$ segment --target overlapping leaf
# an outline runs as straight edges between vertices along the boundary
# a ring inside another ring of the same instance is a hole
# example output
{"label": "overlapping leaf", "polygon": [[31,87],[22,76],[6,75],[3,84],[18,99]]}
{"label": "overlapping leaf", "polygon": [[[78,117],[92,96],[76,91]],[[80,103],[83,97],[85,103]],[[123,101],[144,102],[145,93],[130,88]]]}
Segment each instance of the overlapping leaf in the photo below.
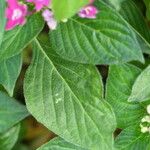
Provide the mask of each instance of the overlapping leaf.
{"label": "overlapping leaf", "polygon": [[89,148],[105,150],[107,149],[112,150],[113,148],[113,139],[112,134],[115,128],[115,120],[114,115],[109,105],[102,99],[102,95],[103,91],[100,76],[96,70],[93,66],[79,64],[66,61],[63,60],[52,52],[50,47],[43,46],[36,40],[34,43],[34,57],[32,63],[27,72],[24,85],[24,91],[26,100],[27,108],[36,119],[43,124],[49,129],[61,137],[70,142],[85,148]]}
{"label": "overlapping leaf", "polygon": [[130,0],[126,0],[122,2],[120,7],[119,12],[122,16],[131,26],[134,30],[137,35],[137,38],[141,47],[143,51],[149,54],[150,52],[150,30],[146,21],[145,20],[144,16],[143,15],[139,9],[134,3],[134,2]]}
{"label": "overlapping leaf", "polygon": [[132,87],[137,76],[139,75],[141,71],[136,67],[131,65],[125,64],[123,65],[118,65],[110,66],[109,71],[107,82],[106,99],[111,105],[113,107],[116,114],[117,122],[119,128],[125,128],[136,123],[139,123],[141,118],[143,117],[145,109],[140,104],[136,103],[130,103],[127,101],[130,95]]}
{"label": "overlapping leaf", "polygon": [[2,84],[8,92],[10,96],[13,96],[13,92],[15,85],[16,81],[21,70],[22,62],[22,60],[21,55],[17,55],[13,57],[12,57],[1,62],[0,63],[0,84]]}
{"label": "overlapping leaf", "polygon": [[140,102],[148,100],[150,100],[150,66],[148,66],[138,77],[135,82],[132,88],[132,91],[130,96],[128,100],[129,101],[133,101]]}
{"label": "overlapping leaf", "polygon": [[18,138],[19,133],[20,129],[20,125],[17,125],[13,127],[7,131],[1,134],[0,135],[0,150],[11,150],[15,144]]}
{"label": "overlapping leaf", "polygon": [[44,22],[40,14],[36,14],[32,16],[28,19],[28,21],[25,25],[21,27],[17,27],[13,30],[12,30],[5,32],[3,39],[2,44],[0,47],[0,61],[2,61],[15,55],[20,53],[22,49],[26,47],[33,39],[34,38],[39,34],[42,29],[44,25]]}
{"label": "overlapping leaf", "polygon": [[149,150],[150,146],[149,143],[150,139],[150,135],[146,133],[146,134],[141,133],[140,128],[139,126],[133,126],[132,128],[132,126],[128,128],[123,131],[122,132],[116,140],[116,146],[118,149],[119,150]]}
{"label": "overlapping leaf", "polygon": [[64,58],[72,61],[84,63],[99,64],[103,64],[120,63],[129,61],[134,60],[138,60],[143,61],[142,53],[136,38],[135,34],[128,24],[122,18],[117,12],[108,6],[100,0],[96,4],[98,9],[100,10],[100,13],[98,14],[96,19],[80,19],[75,18],[71,19],[66,23],[61,23],[56,31],[50,32],[50,39],[52,46],[60,56]]}
{"label": "overlapping leaf", "polygon": [[56,138],[47,143],[36,150],[86,150],[88,149],[84,149],[79,147],[67,142],[62,139],[58,137],[59,138]]}
{"label": "overlapping leaf", "polygon": [[141,71],[136,67],[132,65],[126,64],[122,65],[118,65],[110,66],[109,71],[109,77],[108,75],[107,83],[106,98],[114,109],[116,116],[118,127],[123,129],[123,130],[116,139],[116,146],[118,150],[137,150],[135,149],[142,150],[148,150],[150,137],[148,133],[142,133],[141,130],[140,126],[141,120],[146,114],[147,116],[146,108],[147,104],[141,103],[130,103],[127,101],[132,89],[132,85],[133,85],[136,78],[140,73]]}
{"label": "overlapping leaf", "polygon": [[29,115],[25,107],[25,106],[22,105],[17,102],[13,99],[7,96],[7,95],[0,91],[0,133],[7,131],[8,129],[12,127],[17,123]]}

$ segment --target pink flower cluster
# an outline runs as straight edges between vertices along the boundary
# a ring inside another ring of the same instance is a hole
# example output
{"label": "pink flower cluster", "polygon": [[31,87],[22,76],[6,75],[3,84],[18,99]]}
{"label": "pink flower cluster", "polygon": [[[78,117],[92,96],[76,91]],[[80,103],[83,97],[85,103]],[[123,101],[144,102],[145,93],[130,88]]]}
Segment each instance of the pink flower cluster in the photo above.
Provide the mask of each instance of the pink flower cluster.
{"label": "pink flower cluster", "polygon": [[[6,30],[10,30],[14,28],[15,26],[20,25],[24,25],[26,23],[26,19],[27,15],[31,14],[28,10],[28,9],[27,5],[22,3],[17,0],[7,0],[6,16],[7,20],[6,26]],[[94,0],[89,0],[90,2],[90,4],[81,9],[78,14],[81,18],[96,18],[96,15],[98,12],[97,8],[92,5],[92,4]],[[49,27],[49,28],[53,30],[56,29],[57,25],[57,21],[55,20],[53,12],[47,8],[44,11],[43,9],[42,15],[44,19]],[[31,3],[33,3],[35,6],[35,12],[42,10],[45,6],[46,7],[50,6],[51,2],[51,0],[26,0],[26,2]]]}
{"label": "pink flower cluster", "polygon": [[[26,5],[22,3],[17,0],[7,0],[6,16],[7,20],[6,26],[6,30],[10,30],[14,28],[15,26],[20,25],[24,25],[26,22],[26,17],[28,14],[28,10],[27,5]],[[43,7],[48,6],[50,4],[51,0],[26,0],[27,2],[32,3],[35,5],[36,11],[40,11]]]}
{"label": "pink flower cluster", "polygon": [[79,11],[78,15],[82,18],[92,18],[90,19],[94,18],[92,19],[96,18],[96,16],[98,12],[97,8],[91,4],[95,1],[93,0],[88,0],[90,1],[89,5],[86,6]]}

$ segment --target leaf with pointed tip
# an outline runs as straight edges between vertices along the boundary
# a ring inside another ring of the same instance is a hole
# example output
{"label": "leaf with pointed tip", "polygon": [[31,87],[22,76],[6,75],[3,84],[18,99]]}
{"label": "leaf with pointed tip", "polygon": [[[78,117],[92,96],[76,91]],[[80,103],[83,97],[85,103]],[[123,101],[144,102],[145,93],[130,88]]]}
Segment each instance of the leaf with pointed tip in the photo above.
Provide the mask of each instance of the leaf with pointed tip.
{"label": "leaf with pointed tip", "polygon": [[133,102],[133,101],[140,102],[150,100],[150,66],[148,66],[137,78],[132,88],[132,91],[130,96],[128,100],[128,101]]}
{"label": "leaf with pointed tip", "polygon": [[114,109],[116,115],[117,123],[117,127],[120,128],[125,128],[129,126],[133,125],[138,122],[139,123],[140,122],[139,118],[144,115],[144,111],[143,106],[138,103],[130,103],[127,101],[130,95],[132,89],[132,85],[133,85],[136,78],[140,73],[141,72],[140,69],[132,65],[126,64],[122,64],[124,65],[116,65],[110,66],[109,71],[106,88],[106,99],[111,105]]}
{"label": "leaf with pointed tip", "polygon": [[18,54],[36,37],[41,31],[43,29],[44,23],[43,19],[39,13],[34,15],[30,16],[26,24],[23,26],[16,27],[16,28],[10,31],[5,32],[2,43],[0,47],[0,61],[2,61]]}
{"label": "leaf with pointed tip", "polygon": [[3,38],[3,36],[5,29],[5,24],[6,22],[5,13],[6,1],[5,0],[1,0],[0,5],[0,46]]}
{"label": "leaf with pointed tip", "polygon": [[7,131],[1,134],[0,135],[0,150],[11,150],[15,144],[18,138],[19,133],[20,129],[20,125],[19,124],[11,128]]}
{"label": "leaf with pointed tip", "polygon": [[62,1],[58,0],[53,0],[51,6],[53,11],[56,19],[59,20],[61,20],[66,19],[71,17],[76,13],[84,6],[89,3],[89,0],[60,0]]}
{"label": "leaf with pointed tip", "polygon": [[23,119],[29,115],[25,107],[25,106],[22,105],[16,101],[12,98],[11,98],[4,93],[0,91],[0,133],[4,132],[15,125],[16,124]]}
{"label": "leaf with pointed tip", "polygon": [[80,147],[79,147],[67,142],[64,140],[58,137],[56,138],[55,138],[47,143],[43,145],[39,148],[36,150],[88,150]]}
{"label": "leaf with pointed tip", "polygon": [[4,60],[5,61],[0,62],[0,85],[1,83],[8,92],[11,97],[13,96],[13,92],[15,85],[17,79],[21,70],[22,62],[22,57],[20,53],[19,55],[17,55],[8,59]]}
{"label": "leaf with pointed tip", "polygon": [[65,59],[76,62],[92,64],[110,64],[127,62],[133,60],[138,60],[143,62],[143,55],[135,34],[131,28],[118,13],[108,6],[100,0],[96,3],[97,8],[100,9],[100,13],[98,14],[96,19],[84,19],[75,18],[69,19],[67,23],[59,23],[57,30],[50,32],[50,41],[53,48],[59,55]]}
{"label": "leaf with pointed tip", "polygon": [[134,30],[137,35],[137,38],[142,50],[146,53],[150,54],[150,30],[146,21],[145,20],[144,16],[143,15],[139,9],[135,4],[133,1],[129,0],[125,0],[125,1],[121,3],[121,9],[120,7],[119,12],[126,21],[132,26]]}
{"label": "leaf with pointed tip", "polygon": [[26,74],[24,86],[24,91],[27,107],[30,113],[40,122],[55,133],[67,141],[85,148],[94,149],[100,148],[102,150],[107,150],[105,149],[113,150],[113,139],[112,134],[116,126],[115,117],[111,108],[105,100],[103,100],[103,91],[101,78],[95,67],[90,65],[85,65],[69,62],[62,59],[56,55],[52,52],[50,47],[43,45],[36,40],[35,40],[33,44],[34,51],[34,55],[32,63],[28,70]]}

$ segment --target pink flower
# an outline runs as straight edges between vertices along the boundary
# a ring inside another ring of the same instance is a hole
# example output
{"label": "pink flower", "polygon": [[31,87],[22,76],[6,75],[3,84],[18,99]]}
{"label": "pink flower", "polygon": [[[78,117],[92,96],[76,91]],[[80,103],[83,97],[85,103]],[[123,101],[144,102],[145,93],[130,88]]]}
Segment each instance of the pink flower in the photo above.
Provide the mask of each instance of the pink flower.
{"label": "pink flower", "polygon": [[79,11],[78,15],[82,18],[96,18],[96,16],[98,12],[97,8],[96,7],[92,5],[87,5],[89,6],[86,6]]}
{"label": "pink flower", "polygon": [[6,9],[6,16],[7,20],[6,27],[5,26],[6,30],[10,30],[14,28],[15,26],[20,25],[24,25],[26,21],[25,15],[26,17],[27,13],[27,6],[24,4],[18,3],[17,0],[7,0],[8,6]]}
{"label": "pink flower", "polygon": [[44,6],[48,6],[50,4],[51,0],[26,0],[27,2],[31,2],[35,4],[36,11],[40,11]]}
{"label": "pink flower", "polygon": [[48,27],[52,30],[55,30],[57,26],[57,21],[55,20],[53,12],[47,9],[43,11],[42,14],[42,15],[44,19],[47,23]]}

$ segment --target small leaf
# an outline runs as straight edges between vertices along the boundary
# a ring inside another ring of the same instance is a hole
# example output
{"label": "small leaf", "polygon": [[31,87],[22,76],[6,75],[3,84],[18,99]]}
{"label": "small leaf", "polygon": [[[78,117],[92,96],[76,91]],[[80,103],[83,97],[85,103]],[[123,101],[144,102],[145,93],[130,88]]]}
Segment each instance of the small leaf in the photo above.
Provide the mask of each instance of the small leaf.
{"label": "small leaf", "polygon": [[0,61],[2,61],[18,54],[36,37],[41,31],[43,29],[44,23],[44,22],[40,14],[34,14],[36,15],[31,15],[33,16],[29,18],[27,22],[24,26],[21,26],[17,27],[13,30],[5,32],[2,44],[0,47]]}
{"label": "small leaf", "polygon": [[89,3],[89,0],[60,0],[62,1],[58,0],[53,0],[52,3],[52,9],[57,20],[61,20],[66,19],[71,17],[81,9],[81,7],[82,7]]}
{"label": "small leaf", "polygon": [[67,142],[62,139],[58,137],[59,138],[55,138],[49,142],[44,145],[43,145],[39,148],[36,150],[86,150],[88,149],[84,149],[79,147]]}
{"label": "small leaf", "polygon": [[63,60],[52,52],[50,47],[43,45],[36,40],[35,40],[33,44],[34,51],[34,55],[32,63],[27,72],[25,79],[24,88],[24,92],[26,100],[27,107],[29,111],[35,118],[49,129],[67,141],[80,146],[84,148],[95,149],[99,148],[102,150],[107,150],[105,149],[113,150],[113,139],[112,134],[115,129],[116,124],[115,119],[113,112],[111,108],[103,98],[103,94],[102,83],[100,75],[97,71],[94,66],[88,65],[84,65],[70,62]]}
{"label": "small leaf", "polygon": [[140,102],[150,100],[150,66],[148,66],[137,78],[132,88],[132,91],[130,96],[128,100],[128,101],[132,102],[133,101]]}
{"label": "small leaf", "polygon": [[16,81],[21,70],[22,63],[22,59],[21,55],[17,55],[13,57],[12,57],[1,62],[0,63],[0,84],[2,84],[8,92],[11,97],[13,96],[13,92],[15,85]]}
{"label": "small leaf", "polygon": [[119,150],[149,150],[149,147],[150,135],[146,133],[147,134],[141,133],[139,125],[137,126],[132,126],[122,131],[120,135],[116,138],[116,146],[118,149]]}
{"label": "small leaf", "polygon": [[83,63],[94,64],[110,64],[127,62],[133,60],[138,60],[143,62],[143,57],[141,49],[137,41],[136,36],[134,32],[124,19],[115,11],[109,7],[103,2],[100,0],[95,4],[100,11],[96,19],[82,19],[76,18],[69,19],[68,23],[60,23],[57,30],[50,32],[50,38],[51,44],[54,50],[63,58],[71,61]]}
{"label": "small leaf", "polygon": [[4,133],[0,134],[0,150],[11,150],[15,144],[18,138],[19,133],[20,129],[20,125],[17,125],[13,127]]}
{"label": "small leaf", "polygon": [[146,15],[148,20],[150,20],[150,1],[148,0],[144,0],[144,2],[146,6]]}
{"label": "small leaf", "polygon": [[120,128],[125,128],[129,126],[133,125],[138,122],[139,123],[141,118],[144,114],[144,107],[139,104],[135,103],[131,103],[127,102],[128,99],[130,95],[132,88],[132,86],[136,78],[140,73],[142,71],[136,67],[132,65],[126,64],[122,65],[116,65],[110,66],[109,71],[109,73],[107,81],[106,95],[106,99],[111,105],[114,109],[116,115],[117,123],[117,127]]}
{"label": "small leaf", "polygon": [[1,0],[0,3],[0,46],[3,38],[3,36],[5,29],[5,24],[6,22],[5,13],[6,1],[5,0]]}
{"label": "small leaf", "polygon": [[0,133],[4,132],[15,125],[16,124],[23,119],[29,115],[25,107],[25,106],[22,105],[16,101],[12,98],[8,97],[7,95],[0,91]]}

